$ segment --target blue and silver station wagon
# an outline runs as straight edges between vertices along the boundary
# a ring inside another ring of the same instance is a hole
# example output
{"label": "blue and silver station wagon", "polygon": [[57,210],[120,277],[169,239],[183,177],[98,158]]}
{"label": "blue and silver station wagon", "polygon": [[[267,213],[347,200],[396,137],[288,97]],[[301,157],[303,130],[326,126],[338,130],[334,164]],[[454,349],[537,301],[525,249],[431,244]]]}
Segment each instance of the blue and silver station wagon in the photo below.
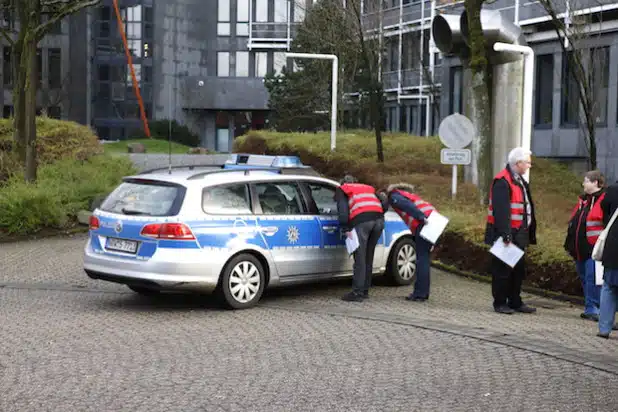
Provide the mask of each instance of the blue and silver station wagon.
{"label": "blue and silver station wagon", "polygon": [[[344,235],[340,230],[334,193],[339,183],[320,176],[311,168],[302,164],[298,157],[233,154],[225,164],[212,166],[190,166],[159,169],[128,177],[95,209],[90,219],[89,237],[84,252],[84,270],[90,278],[124,284],[137,293],[147,295],[167,290],[194,292],[216,293],[228,307],[236,309],[250,308],[259,301],[265,288],[352,275],[353,258],[347,254]],[[395,285],[410,285],[415,272],[416,256],[413,235],[398,215],[389,209],[385,216],[385,228],[375,252],[374,272],[387,275]]]}

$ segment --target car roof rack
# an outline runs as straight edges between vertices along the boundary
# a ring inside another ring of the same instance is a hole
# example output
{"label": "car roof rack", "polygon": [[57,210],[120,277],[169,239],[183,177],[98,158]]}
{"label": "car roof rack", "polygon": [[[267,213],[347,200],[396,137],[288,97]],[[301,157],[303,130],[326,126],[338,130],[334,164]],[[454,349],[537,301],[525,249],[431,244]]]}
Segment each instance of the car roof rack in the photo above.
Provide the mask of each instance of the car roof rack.
{"label": "car roof rack", "polygon": [[306,166],[302,167],[280,168],[251,167],[242,168],[225,168],[218,170],[212,170],[199,172],[187,178],[187,180],[197,180],[209,175],[221,173],[242,172],[246,176],[250,175],[251,172],[266,172],[285,175],[305,175],[321,177],[321,175],[311,168]]}
{"label": "car roof rack", "polygon": [[224,168],[224,164],[196,164],[192,165],[179,165],[160,167],[155,168],[146,170],[138,173],[137,175],[141,175],[148,174],[158,171],[163,171],[171,169],[173,170],[180,169],[184,169],[193,170],[197,168],[210,168],[214,170],[219,170]]}

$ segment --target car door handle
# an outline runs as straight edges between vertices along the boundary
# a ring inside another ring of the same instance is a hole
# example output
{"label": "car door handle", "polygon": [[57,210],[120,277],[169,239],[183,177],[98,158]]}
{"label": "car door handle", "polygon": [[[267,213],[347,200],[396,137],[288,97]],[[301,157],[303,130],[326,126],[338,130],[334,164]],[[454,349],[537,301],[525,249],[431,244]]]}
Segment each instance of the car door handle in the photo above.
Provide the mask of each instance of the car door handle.
{"label": "car door handle", "polygon": [[271,226],[267,227],[262,227],[260,230],[263,234],[267,236],[271,236],[275,234],[278,230],[278,227],[274,226]]}
{"label": "car door handle", "polygon": [[329,233],[332,233],[336,231],[337,227],[338,226],[322,226],[323,230]]}

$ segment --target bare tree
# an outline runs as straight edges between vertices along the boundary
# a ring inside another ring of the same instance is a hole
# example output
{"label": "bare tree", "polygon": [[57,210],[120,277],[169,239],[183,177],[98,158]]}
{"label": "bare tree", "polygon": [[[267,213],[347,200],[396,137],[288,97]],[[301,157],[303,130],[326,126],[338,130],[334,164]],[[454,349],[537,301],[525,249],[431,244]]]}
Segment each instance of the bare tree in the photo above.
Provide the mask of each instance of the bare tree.
{"label": "bare tree", "polygon": [[[609,60],[609,47],[600,47],[595,43],[594,37],[601,36],[601,30],[603,22],[603,12],[593,13],[585,13],[584,9],[590,7],[587,1],[586,7],[575,0],[538,0],[551,19],[552,25],[558,37],[563,53],[563,59],[566,59],[566,69],[562,74],[567,76],[567,86],[565,91],[569,114],[575,118],[581,129],[588,153],[588,162],[591,169],[597,169],[597,153],[596,130],[603,117],[607,120],[607,99]],[[613,4],[614,0],[596,0],[597,6]]]}
{"label": "bare tree", "polygon": [[11,24],[0,28],[0,34],[12,48],[13,70],[14,139],[16,150],[24,166],[24,180],[31,182],[36,180],[37,167],[36,152],[36,98],[38,87],[37,46],[42,39],[55,25],[66,17],[76,13],[85,8],[97,5],[100,0],[0,0],[0,7],[5,17],[9,16]]}
{"label": "bare tree", "polygon": [[60,107],[66,109],[70,103],[69,98],[69,86],[71,79],[71,74],[69,70],[63,77],[60,83],[59,87],[52,87],[48,84],[41,87],[41,116],[49,116],[50,109]]}
{"label": "bare tree", "polygon": [[487,204],[492,178],[492,121],[492,112],[489,82],[490,78],[486,42],[483,32],[480,15],[485,0],[465,0],[464,5],[468,19],[470,55],[467,63],[472,72],[472,120],[477,129],[479,139],[478,146],[477,163],[481,204]]}

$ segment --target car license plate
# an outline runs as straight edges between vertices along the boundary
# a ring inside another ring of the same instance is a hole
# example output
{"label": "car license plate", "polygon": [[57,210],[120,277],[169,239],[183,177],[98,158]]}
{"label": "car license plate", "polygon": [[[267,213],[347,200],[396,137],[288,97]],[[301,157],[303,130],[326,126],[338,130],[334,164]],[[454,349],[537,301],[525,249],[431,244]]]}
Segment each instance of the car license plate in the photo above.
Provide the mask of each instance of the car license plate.
{"label": "car license plate", "polygon": [[133,241],[115,238],[108,238],[106,244],[106,249],[123,252],[130,253],[136,253],[137,249],[137,242]]}

